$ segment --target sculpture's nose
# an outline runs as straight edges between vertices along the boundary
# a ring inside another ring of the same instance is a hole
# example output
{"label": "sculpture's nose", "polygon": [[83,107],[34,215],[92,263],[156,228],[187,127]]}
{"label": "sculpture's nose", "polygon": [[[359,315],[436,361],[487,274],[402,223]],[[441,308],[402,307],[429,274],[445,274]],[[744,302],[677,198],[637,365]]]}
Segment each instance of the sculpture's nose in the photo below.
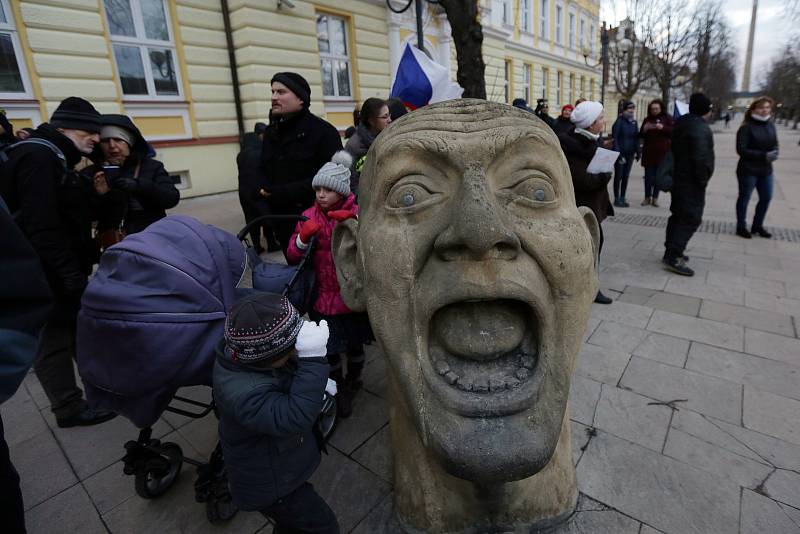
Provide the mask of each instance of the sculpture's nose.
{"label": "sculpture's nose", "polygon": [[475,165],[468,168],[464,173],[462,185],[453,204],[448,226],[437,238],[434,245],[437,254],[445,261],[499,259],[513,260],[520,251],[520,242],[516,235],[504,223],[499,213],[500,208],[489,189],[484,171],[480,166]]}

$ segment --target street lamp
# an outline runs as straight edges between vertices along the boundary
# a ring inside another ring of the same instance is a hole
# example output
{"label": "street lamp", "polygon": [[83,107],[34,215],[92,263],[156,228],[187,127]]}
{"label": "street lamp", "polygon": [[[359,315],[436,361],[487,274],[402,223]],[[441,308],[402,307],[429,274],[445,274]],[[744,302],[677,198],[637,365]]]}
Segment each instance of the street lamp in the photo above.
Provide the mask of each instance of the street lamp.
{"label": "street lamp", "polygon": [[601,92],[601,104],[604,105],[605,95],[605,87],[608,75],[608,50],[609,40],[608,29],[604,20],[602,23],[600,36],[601,48],[601,55],[600,62],[593,65],[589,63],[588,58],[590,54],[590,49],[584,46],[582,52],[585,64],[591,68],[596,68],[602,65]]}
{"label": "street lamp", "polygon": [[[423,24],[422,15],[422,0],[409,0],[405,6],[399,9],[394,8],[391,3],[391,0],[386,0],[387,5],[390,10],[397,14],[401,14],[407,11],[411,6],[413,2],[415,6],[416,23],[418,38],[418,43],[417,48],[430,57],[430,53],[425,49],[424,42]],[[430,3],[437,3],[437,0],[426,0]]]}

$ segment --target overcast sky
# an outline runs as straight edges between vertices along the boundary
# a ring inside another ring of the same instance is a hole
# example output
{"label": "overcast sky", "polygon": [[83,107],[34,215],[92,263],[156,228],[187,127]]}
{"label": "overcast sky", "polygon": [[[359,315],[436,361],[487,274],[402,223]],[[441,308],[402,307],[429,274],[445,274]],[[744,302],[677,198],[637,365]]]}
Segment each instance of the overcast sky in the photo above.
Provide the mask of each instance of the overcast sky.
{"label": "overcast sky", "polygon": [[[751,75],[750,89],[756,91],[772,61],[789,40],[791,33],[791,23],[786,18],[784,8],[785,0],[759,0]],[[722,0],[722,5],[731,27],[738,55],[736,90],[740,89],[747,43],[753,0]],[[603,0],[602,5],[601,18],[606,19],[612,26],[612,14],[616,11],[617,18],[621,12],[624,19],[625,1]]]}

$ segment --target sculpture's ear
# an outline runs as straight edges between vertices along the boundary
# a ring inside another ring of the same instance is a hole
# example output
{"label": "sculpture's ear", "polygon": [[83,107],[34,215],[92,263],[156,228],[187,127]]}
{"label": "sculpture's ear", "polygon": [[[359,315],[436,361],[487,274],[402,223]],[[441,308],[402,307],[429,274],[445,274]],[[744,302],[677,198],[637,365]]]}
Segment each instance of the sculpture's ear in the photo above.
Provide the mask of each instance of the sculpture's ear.
{"label": "sculpture's ear", "polygon": [[578,209],[582,216],[584,223],[589,231],[593,242],[593,249],[596,271],[599,267],[599,261],[600,243],[601,237],[599,224],[594,214],[591,209],[585,206],[579,206]]}
{"label": "sculpture's ear", "polygon": [[366,310],[366,303],[363,293],[363,264],[359,255],[357,242],[358,228],[358,221],[354,219],[348,219],[338,223],[334,229],[332,240],[332,251],[342,298],[347,306],[353,311],[361,312]]}

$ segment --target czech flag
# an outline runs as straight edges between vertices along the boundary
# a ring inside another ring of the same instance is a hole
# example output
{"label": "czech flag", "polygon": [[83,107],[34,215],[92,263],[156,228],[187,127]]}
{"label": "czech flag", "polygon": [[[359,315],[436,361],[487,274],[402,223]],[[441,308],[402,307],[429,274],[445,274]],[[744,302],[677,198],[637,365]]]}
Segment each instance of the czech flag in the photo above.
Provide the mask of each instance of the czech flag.
{"label": "czech flag", "polygon": [[432,60],[423,52],[417,48],[407,44],[396,71],[390,96],[398,98],[403,102],[405,106],[412,110],[433,103],[459,98],[463,92],[462,88],[450,81],[448,69]]}

